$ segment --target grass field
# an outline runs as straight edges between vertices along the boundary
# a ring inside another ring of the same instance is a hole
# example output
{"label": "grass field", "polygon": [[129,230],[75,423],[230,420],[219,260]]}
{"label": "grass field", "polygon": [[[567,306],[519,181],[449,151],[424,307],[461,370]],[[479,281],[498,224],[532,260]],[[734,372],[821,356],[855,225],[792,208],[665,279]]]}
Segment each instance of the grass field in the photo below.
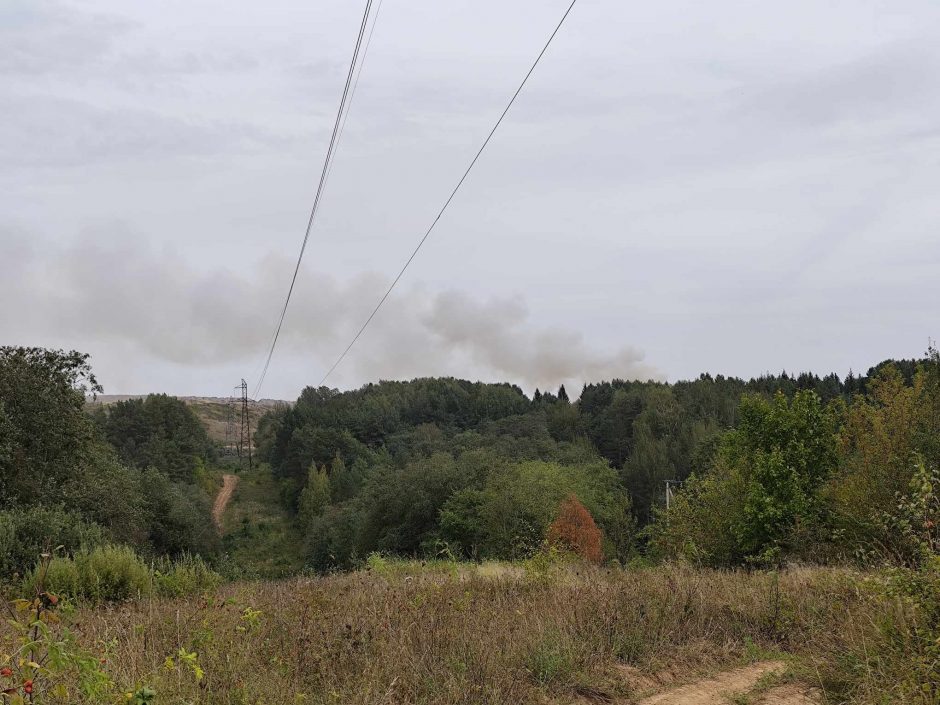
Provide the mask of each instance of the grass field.
{"label": "grass field", "polygon": [[[107,652],[105,669],[117,692],[157,693],[149,702],[173,704],[390,703],[644,703],[721,702],[934,703],[936,695],[911,681],[917,651],[908,627],[919,618],[907,605],[874,588],[874,577],[837,569],[799,569],[780,573],[703,571],[675,565],[627,571],[535,560],[521,565],[424,564],[389,562],[373,556],[368,570],[331,577],[233,583],[204,598],[144,600],[106,607],[80,609],[74,617],[80,644]],[[753,673],[746,689],[720,700],[694,699],[699,690],[669,690],[719,672],[716,691],[740,673]],[[779,685],[816,690],[815,700],[763,700],[764,694]],[[43,702],[109,702],[83,699],[72,689],[68,699],[47,698]],[[669,694],[694,693],[691,700]],[[733,671],[749,664],[758,670]]]}

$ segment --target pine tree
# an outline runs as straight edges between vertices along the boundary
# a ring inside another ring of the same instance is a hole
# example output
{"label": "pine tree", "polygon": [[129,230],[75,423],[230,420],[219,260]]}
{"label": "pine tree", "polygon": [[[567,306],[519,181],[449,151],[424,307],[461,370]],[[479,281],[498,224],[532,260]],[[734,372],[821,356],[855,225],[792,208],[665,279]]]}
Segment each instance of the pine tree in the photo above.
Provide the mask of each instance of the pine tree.
{"label": "pine tree", "polygon": [[541,403],[542,399],[542,395],[539,389],[537,387],[533,396],[533,403],[537,403],[535,404]]}
{"label": "pine tree", "polygon": [[564,383],[562,384],[558,391],[558,400],[564,403],[569,403],[569,398],[565,389]]}

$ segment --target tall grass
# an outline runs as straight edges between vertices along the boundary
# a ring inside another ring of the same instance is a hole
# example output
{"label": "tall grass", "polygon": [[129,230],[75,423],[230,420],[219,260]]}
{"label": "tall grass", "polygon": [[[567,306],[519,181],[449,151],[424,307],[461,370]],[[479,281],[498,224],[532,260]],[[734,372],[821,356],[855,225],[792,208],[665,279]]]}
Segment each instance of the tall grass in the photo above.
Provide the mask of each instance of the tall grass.
{"label": "tall grass", "polygon": [[[878,577],[837,569],[796,569],[781,573],[708,571],[673,565],[633,571],[607,570],[589,566],[557,566],[547,571],[462,567],[451,570],[427,570],[415,564],[377,563],[375,570],[323,578],[223,585],[212,600],[157,599],[128,603],[107,610],[87,608],[80,611],[81,639],[89,644],[112,642],[107,667],[116,684],[151,685],[169,703],[513,703],[570,702],[579,694],[630,699],[665,673],[680,679],[772,654],[790,653],[795,674],[826,692],[827,703],[935,703],[929,691],[920,687],[910,627],[919,617],[917,605],[883,590]],[[627,664],[651,677],[634,682],[617,676],[616,664]],[[189,677],[194,662],[205,677]],[[182,656],[165,669],[166,658],[178,654]]]}
{"label": "tall grass", "polygon": [[39,565],[26,577],[23,594],[35,593],[40,573],[44,578],[44,589],[54,594],[91,603],[124,601],[153,595],[173,597],[204,593],[215,590],[221,584],[221,577],[208,566],[200,557],[185,555],[178,559],[160,558],[148,565],[131,547],[107,545],[76,552],[74,556],[63,556],[52,559],[46,567]]}

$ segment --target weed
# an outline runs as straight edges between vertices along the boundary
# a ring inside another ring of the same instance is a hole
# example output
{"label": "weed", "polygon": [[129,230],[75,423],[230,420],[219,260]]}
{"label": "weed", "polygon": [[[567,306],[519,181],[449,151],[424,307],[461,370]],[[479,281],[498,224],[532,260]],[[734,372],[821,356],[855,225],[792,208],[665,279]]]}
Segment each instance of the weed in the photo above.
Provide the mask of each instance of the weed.
{"label": "weed", "polygon": [[570,682],[575,672],[575,664],[568,645],[560,634],[556,632],[551,632],[542,638],[531,652],[527,661],[527,669],[536,683],[543,686],[558,684],[566,684]]}

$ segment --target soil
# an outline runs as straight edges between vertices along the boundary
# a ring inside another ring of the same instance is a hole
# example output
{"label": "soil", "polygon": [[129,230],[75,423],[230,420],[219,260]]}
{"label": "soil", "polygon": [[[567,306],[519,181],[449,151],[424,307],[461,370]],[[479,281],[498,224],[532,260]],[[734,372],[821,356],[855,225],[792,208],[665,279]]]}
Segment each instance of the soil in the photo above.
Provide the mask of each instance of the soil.
{"label": "soil", "polygon": [[238,477],[230,474],[225,474],[223,477],[223,486],[216,497],[212,512],[213,520],[221,532],[222,526],[222,520],[226,507],[231,499],[238,482]]}

